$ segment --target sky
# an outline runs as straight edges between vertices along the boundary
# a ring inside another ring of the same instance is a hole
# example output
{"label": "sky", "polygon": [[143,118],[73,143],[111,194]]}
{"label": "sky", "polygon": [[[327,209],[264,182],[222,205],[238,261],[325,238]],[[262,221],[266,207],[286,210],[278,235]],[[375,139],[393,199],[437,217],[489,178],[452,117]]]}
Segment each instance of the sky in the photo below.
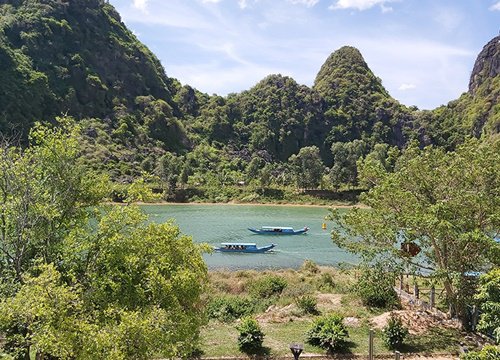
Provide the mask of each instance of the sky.
{"label": "sky", "polygon": [[321,66],[332,52],[345,45],[353,46],[359,49],[368,65],[392,96],[407,106],[416,106],[421,109],[433,109],[459,97],[461,93],[467,91],[470,74],[477,56],[485,44],[500,33],[500,0],[111,0],[125,23],[134,33],[160,60],[168,75],[205,93],[223,95],[248,90],[269,74],[280,74],[292,77],[299,83],[312,86]]}

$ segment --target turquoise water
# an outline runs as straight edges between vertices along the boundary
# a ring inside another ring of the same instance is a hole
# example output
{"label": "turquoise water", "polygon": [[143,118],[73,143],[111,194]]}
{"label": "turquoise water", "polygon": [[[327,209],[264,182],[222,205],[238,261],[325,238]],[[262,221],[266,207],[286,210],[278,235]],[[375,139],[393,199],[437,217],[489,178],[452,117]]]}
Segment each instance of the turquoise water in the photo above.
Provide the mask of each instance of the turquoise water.
{"label": "turquoise water", "polygon": [[[301,266],[305,259],[309,259],[320,265],[337,265],[341,263],[356,263],[356,257],[340,249],[332,243],[329,230],[322,230],[322,223],[326,222],[330,229],[331,223],[325,221],[324,217],[328,214],[328,209],[319,207],[275,206],[233,205],[191,205],[147,205],[142,207],[152,221],[161,223],[171,219],[178,225],[183,233],[192,237],[196,243],[207,243],[216,247],[223,242],[251,242],[261,246],[273,243],[278,244],[273,252],[261,254],[233,254],[215,253],[203,255],[209,269],[268,269],[297,268]],[[265,226],[290,226],[296,229],[307,226],[311,229],[305,235],[258,235],[252,233],[246,228]]]}

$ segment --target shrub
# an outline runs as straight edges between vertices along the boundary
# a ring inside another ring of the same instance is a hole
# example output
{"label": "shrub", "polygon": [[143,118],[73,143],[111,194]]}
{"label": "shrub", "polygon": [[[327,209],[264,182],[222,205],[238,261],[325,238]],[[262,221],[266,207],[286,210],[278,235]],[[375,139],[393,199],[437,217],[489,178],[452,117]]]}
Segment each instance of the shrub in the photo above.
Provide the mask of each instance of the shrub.
{"label": "shrub", "polygon": [[282,277],[273,275],[268,275],[270,276],[265,276],[253,283],[250,288],[250,293],[257,297],[262,298],[268,298],[274,295],[279,295],[288,285],[286,280]]}
{"label": "shrub", "polygon": [[343,317],[336,314],[332,314],[318,318],[314,321],[311,327],[306,334],[306,340],[309,344],[321,347],[330,352],[343,349],[345,348],[347,344],[348,332],[346,327],[343,323]]}
{"label": "shrub", "polygon": [[227,322],[231,322],[239,318],[250,315],[254,312],[256,304],[251,299],[239,297],[225,297],[217,297],[213,299],[208,303],[207,308],[207,314],[210,319],[216,319],[220,321]]}
{"label": "shrub", "polygon": [[314,274],[317,274],[319,271],[319,269],[317,265],[314,261],[307,259],[306,259],[302,265],[301,268],[301,270]]}
{"label": "shrub", "polygon": [[327,273],[322,273],[318,281],[318,285],[319,289],[328,291],[333,290],[336,286],[336,285],[333,278],[331,274]]}
{"label": "shrub", "polygon": [[295,302],[297,306],[303,313],[310,314],[316,314],[318,313],[317,304],[317,300],[314,296],[308,295],[303,295],[305,296],[296,297]]}
{"label": "shrub", "polygon": [[383,329],[383,338],[384,342],[388,349],[398,349],[403,343],[405,339],[408,334],[408,330],[403,324],[400,318],[396,316],[391,315],[386,326]]}
{"label": "shrub", "polygon": [[478,351],[469,352],[461,355],[460,359],[463,360],[496,360],[500,359],[500,347],[498,346],[491,345],[487,345],[482,348],[482,350]]}
{"label": "shrub", "polygon": [[397,294],[394,288],[395,279],[394,275],[385,271],[380,266],[374,266],[376,267],[363,269],[360,278],[355,286],[355,290],[364,305],[372,307],[383,308],[397,308],[400,304]]}
{"label": "shrub", "polygon": [[241,351],[248,353],[255,353],[259,351],[262,347],[263,340],[265,336],[259,324],[255,319],[250,317],[245,317],[247,318],[243,318],[240,324],[235,327],[239,332],[238,341],[238,345]]}

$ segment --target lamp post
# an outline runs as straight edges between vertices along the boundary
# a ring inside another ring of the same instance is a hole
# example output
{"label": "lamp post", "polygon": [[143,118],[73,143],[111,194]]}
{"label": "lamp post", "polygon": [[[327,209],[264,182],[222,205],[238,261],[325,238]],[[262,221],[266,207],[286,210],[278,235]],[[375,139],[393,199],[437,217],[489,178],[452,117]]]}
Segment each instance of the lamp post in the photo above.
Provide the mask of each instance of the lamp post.
{"label": "lamp post", "polygon": [[300,355],[304,349],[303,344],[297,343],[293,343],[289,346],[295,360],[298,360]]}

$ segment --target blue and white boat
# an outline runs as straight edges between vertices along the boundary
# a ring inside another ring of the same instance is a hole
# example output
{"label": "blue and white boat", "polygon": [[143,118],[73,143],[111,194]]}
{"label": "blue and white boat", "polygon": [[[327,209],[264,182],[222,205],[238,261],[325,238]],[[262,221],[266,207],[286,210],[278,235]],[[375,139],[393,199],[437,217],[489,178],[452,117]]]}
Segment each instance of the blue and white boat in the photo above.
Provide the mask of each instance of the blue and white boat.
{"label": "blue and white boat", "polygon": [[214,247],[214,250],[219,252],[234,253],[263,253],[271,250],[277,245],[273,244],[259,247],[254,243],[221,243],[221,247]]}
{"label": "blue and white boat", "polygon": [[247,228],[252,232],[257,234],[274,235],[296,235],[305,233],[310,229],[306,226],[301,229],[296,230],[291,227],[273,226],[263,226],[259,229],[253,228]]}

